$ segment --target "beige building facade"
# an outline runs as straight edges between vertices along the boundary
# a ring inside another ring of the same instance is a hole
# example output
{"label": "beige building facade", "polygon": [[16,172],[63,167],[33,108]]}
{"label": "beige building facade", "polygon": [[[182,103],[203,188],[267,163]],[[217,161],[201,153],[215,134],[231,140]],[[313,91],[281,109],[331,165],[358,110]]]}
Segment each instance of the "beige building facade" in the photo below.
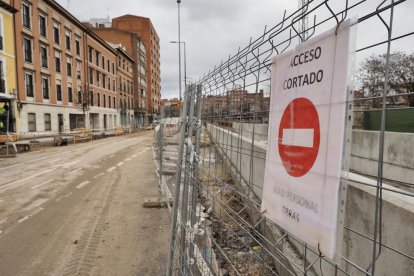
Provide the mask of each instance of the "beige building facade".
{"label": "beige building facade", "polygon": [[[117,112],[116,85],[116,60],[117,52],[92,32],[87,29],[84,25],[55,1],[37,0],[14,0],[14,7],[19,10],[15,17],[15,34],[17,69],[17,93],[20,110],[19,132],[37,132],[54,134],[83,127],[92,128],[101,130],[116,127],[120,122]],[[92,51],[92,57],[88,54]]]}

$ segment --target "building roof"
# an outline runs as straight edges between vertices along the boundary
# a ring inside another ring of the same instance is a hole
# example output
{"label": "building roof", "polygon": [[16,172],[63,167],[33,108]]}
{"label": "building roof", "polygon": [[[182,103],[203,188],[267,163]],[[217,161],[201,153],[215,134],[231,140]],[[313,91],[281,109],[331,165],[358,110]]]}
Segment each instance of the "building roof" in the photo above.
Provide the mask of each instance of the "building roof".
{"label": "building roof", "polygon": [[118,19],[132,19],[143,20],[148,21],[151,27],[154,31],[154,32],[158,40],[159,38],[158,34],[150,18],[146,17],[140,16],[130,14],[126,14],[121,16],[113,18],[112,21],[112,22],[117,20]]}
{"label": "building roof", "polygon": [[151,21],[150,18],[146,17],[140,16],[130,14],[126,14],[118,17],[113,18],[113,20],[124,18],[131,18],[131,17],[139,19],[145,19]]}
{"label": "building roof", "polygon": [[133,63],[135,62],[133,58],[130,56],[128,54],[124,48],[123,48],[121,43],[117,43],[105,42],[107,43],[112,47],[122,54]]}

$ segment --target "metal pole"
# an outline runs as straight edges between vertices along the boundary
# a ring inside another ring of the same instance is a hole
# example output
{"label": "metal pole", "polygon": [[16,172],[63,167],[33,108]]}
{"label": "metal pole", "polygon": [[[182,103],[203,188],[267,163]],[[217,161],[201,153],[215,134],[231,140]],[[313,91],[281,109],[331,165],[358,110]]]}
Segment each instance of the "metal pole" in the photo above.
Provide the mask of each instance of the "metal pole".
{"label": "metal pole", "polygon": [[[12,104],[11,103],[13,101],[10,101],[10,107],[9,106],[6,112],[7,112],[6,120],[7,118],[6,125],[6,141],[10,139],[11,141],[12,143],[12,139],[9,138],[11,138],[9,131],[9,122],[10,118],[9,117],[10,114],[8,113],[10,112],[12,108]],[[6,156],[10,155],[9,154],[9,146],[11,145],[7,144],[6,149]],[[5,104],[3,105],[6,105],[6,101]]]}
{"label": "metal pole", "polygon": [[[195,152],[196,160],[192,160],[194,165],[193,170],[194,174],[192,175],[193,179],[192,184],[192,196],[190,213],[191,221],[191,228],[193,228],[196,222],[196,215],[198,196],[198,190],[197,179],[199,178],[200,146],[200,140],[202,127],[201,120],[201,107],[202,91],[202,87],[199,83],[194,89],[197,89],[196,104],[196,117],[198,123],[195,136],[195,146],[194,148]],[[194,245],[190,245],[190,257],[194,259]],[[195,239],[192,241],[195,243]],[[196,230],[198,229],[193,229]]]}
{"label": "metal pole", "polygon": [[[375,275],[375,270],[376,262],[382,251],[381,244],[382,246],[382,195],[383,173],[384,150],[385,138],[386,108],[387,92],[388,88],[389,74],[389,63],[391,43],[393,27],[394,5],[394,0],[391,1],[390,17],[389,26],[387,26],[388,32],[388,38],[385,71],[384,89],[382,97],[381,129],[380,130],[379,153],[378,167],[377,182],[376,201],[374,230],[373,249],[372,264],[371,271],[371,275]],[[379,238],[379,243],[378,256],[377,254],[377,238]],[[386,23],[383,21],[384,25]]]}
{"label": "metal pole", "polygon": [[[187,82],[187,78],[186,63],[186,44],[185,42],[181,42],[179,43],[183,43],[184,47],[184,81],[185,87],[186,89]],[[179,46],[181,46],[180,44]]]}
{"label": "metal pole", "polygon": [[[181,49],[181,44],[185,45],[184,46],[184,89],[186,89],[187,79],[186,61],[186,42],[184,41],[170,41],[170,43],[178,44],[179,45],[179,49]],[[180,82],[180,92],[181,90],[181,73],[179,74]],[[181,99],[181,91],[180,93],[180,101]],[[179,58],[181,62],[181,55]],[[181,67],[181,63],[180,61],[180,65]]]}
{"label": "metal pole", "polygon": [[186,144],[186,151],[185,155],[186,157],[185,166],[184,183],[182,200],[181,207],[181,217],[182,221],[181,226],[181,251],[180,266],[183,270],[185,276],[186,256],[185,258],[186,244],[186,229],[188,218],[188,207],[189,191],[190,171],[191,173],[192,160],[190,160],[191,150],[189,143],[191,141],[194,123],[193,124],[194,108],[194,98],[193,89],[194,85],[190,85],[186,90],[189,95],[188,99],[190,103],[189,118],[188,120],[189,124],[187,135],[188,142]]}
{"label": "metal pole", "polygon": [[[182,91],[181,84],[181,48],[180,46],[182,45],[179,44],[179,97],[180,101],[182,100],[182,96],[181,96]],[[181,43],[181,38],[180,21],[180,6],[181,0],[177,0],[178,8],[178,43],[180,43]]]}
{"label": "metal pole", "polygon": [[187,124],[186,123],[187,119],[188,99],[187,93],[185,91],[184,95],[184,99],[183,110],[181,114],[181,121],[179,141],[179,146],[177,167],[176,174],[175,191],[173,207],[172,216],[171,230],[169,251],[167,267],[167,271],[166,275],[169,276],[171,275],[173,262],[174,249],[174,245],[176,234],[177,217],[178,209],[178,205],[180,194],[181,179],[182,165],[182,159],[184,148],[185,132]]}
{"label": "metal pole", "polygon": [[[163,142],[163,131],[164,125],[163,121],[164,115],[164,107],[162,107],[161,110],[161,116],[159,134],[159,143],[158,147],[159,151],[159,165],[160,183],[160,189],[164,194],[163,184]],[[166,195],[162,195],[164,196]]]}

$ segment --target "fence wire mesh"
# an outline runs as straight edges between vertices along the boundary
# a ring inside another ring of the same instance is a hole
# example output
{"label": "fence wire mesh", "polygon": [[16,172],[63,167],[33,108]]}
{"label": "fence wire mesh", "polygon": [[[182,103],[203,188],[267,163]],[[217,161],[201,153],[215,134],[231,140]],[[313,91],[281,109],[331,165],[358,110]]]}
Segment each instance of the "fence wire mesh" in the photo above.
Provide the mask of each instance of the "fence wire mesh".
{"label": "fence wire mesh", "polygon": [[[256,39],[251,39],[246,47],[240,48],[194,84],[187,86],[180,117],[163,117],[155,132],[160,186],[163,196],[174,202],[168,206],[171,211],[171,236],[167,275],[414,275],[414,195],[413,190],[414,162],[412,147],[414,134],[408,133],[413,121],[411,108],[414,104],[414,54],[405,52],[412,50],[414,29],[407,17],[407,10],[413,7],[411,2],[402,0],[322,1],[302,1],[302,7],[290,14],[285,11],[282,19],[272,28],[265,28],[263,34]],[[348,141],[353,144],[345,154],[343,162],[348,162],[350,171],[341,183],[344,212],[338,233],[338,247],[336,260],[327,259],[317,248],[312,248],[281,227],[264,217],[260,210],[263,187],[270,99],[271,58],[284,52],[322,32],[339,25],[346,19],[358,15],[358,29],[356,59],[355,89],[351,92],[354,98],[348,102],[350,109],[347,126],[353,129]]]}

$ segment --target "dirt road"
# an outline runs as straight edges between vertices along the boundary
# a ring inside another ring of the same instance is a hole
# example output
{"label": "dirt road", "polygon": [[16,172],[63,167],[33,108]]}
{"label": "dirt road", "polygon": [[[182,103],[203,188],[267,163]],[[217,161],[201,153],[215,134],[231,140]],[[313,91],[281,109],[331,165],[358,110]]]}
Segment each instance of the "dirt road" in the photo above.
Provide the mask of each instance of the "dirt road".
{"label": "dirt road", "polygon": [[0,160],[0,275],[164,275],[168,246],[169,222],[167,209],[145,209],[141,206],[145,198],[158,195],[151,145],[153,139],[152,132],[141,132],[136,134],[105,139],[82,144],[56,148],[48,148],[41,151],[23,154],[14,159]]}

